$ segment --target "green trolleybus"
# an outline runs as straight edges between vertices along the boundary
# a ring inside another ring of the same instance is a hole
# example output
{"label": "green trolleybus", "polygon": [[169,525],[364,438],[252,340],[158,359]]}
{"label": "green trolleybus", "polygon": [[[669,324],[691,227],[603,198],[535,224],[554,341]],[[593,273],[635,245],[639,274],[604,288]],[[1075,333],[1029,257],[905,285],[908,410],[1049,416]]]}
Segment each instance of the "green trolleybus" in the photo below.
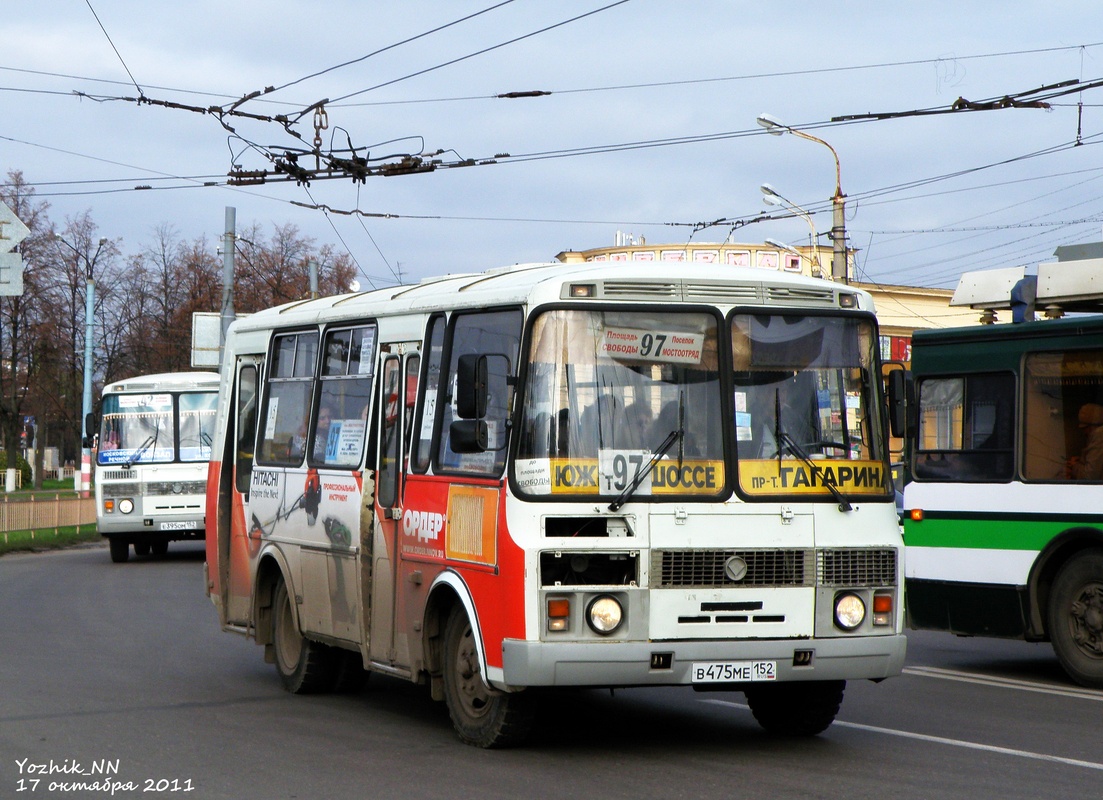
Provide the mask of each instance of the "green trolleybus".
{"label": "green trolleybus", "polygon": [[1050,641],[1063,667],[1077,683],[1103,688],[1103,316],[1082,316],[1012,324],[916,332],[912,342],[912,371],[916,400],[910,421],[908,483],[905,489],[906,601],[911,627],[959,634]]}

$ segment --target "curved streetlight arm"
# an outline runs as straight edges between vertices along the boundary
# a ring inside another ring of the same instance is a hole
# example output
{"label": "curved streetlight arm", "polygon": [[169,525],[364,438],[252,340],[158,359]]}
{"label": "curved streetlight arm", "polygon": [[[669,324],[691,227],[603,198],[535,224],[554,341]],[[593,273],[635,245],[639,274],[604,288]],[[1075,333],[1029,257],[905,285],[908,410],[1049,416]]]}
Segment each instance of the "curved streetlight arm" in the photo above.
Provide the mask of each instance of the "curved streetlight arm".
{"label": "curved streetlight arm", "polygon": [[831,145],[818,137],[784,124],[770,114],[759,114],[756,122],[772,135],[781,135],[786,132],[823,145],[829,149],[834,159],[836,168],[836,189],[832,199],[833,211],[833,222],[831,237],[833,244],[832,277],[849,284],[849,274],[845,222],[845,197],[841,188],[841,164],[837,153]]}
{"label": "curved streetlight arm", "polygon": [[784,124],[770,114],[760,114],[756,121],[770,134],[780,136],[787,132],[804,139],[818,143],[828,148],[832,154],[836,167],[836,186],[835,197],[842,197],[841,184],[841,164],[837,152],[828,142],[811,134]]}
{"label": "curved streetlight arm", "polygon": [[801,217],[809,224],[811,232],[811,264],[816,270],[820,268],[818,249],[818,233],[810,212],[790,201],[780,194],[768,182],[759,186],[764,196],[763,200],[767,205],[782,207]]}

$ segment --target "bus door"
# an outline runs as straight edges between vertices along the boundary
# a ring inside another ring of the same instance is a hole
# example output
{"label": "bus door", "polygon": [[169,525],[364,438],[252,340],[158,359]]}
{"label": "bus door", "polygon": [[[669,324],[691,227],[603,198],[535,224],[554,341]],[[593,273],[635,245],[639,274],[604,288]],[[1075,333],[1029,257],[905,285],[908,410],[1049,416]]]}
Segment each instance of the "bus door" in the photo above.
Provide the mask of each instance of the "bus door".
{"label": "bus door", "polygon": [[376,531],[373,537],[372,560],[370,657],[373,661],[399,667],[410,664],[408,632],[395,622],[404,616],[401,609],[403,593],[397,582],[398,555],[403,529],[403,495],[408,467],[409,444],[420,362],[417,343],[383,345],[379,368],[381,396],[376,406],[378,446],[376,452]]}
{"label": "bus door", "polygon": [[257,356],[238,357],[236,364],[233,418],[227,429],[227,454],[232,451],[233,464],[223,463],[222,469],[232,468],[233,486],[230,499],[230,527],[228,583],[226,594],[226,619],[229,624],[248,624],[251,617],[251,608],[253,563],[260,549],[260,533],[252,523],[246,512],[251,481],[256,441],[257,410],[260,376],[263,370],[263,357]]}

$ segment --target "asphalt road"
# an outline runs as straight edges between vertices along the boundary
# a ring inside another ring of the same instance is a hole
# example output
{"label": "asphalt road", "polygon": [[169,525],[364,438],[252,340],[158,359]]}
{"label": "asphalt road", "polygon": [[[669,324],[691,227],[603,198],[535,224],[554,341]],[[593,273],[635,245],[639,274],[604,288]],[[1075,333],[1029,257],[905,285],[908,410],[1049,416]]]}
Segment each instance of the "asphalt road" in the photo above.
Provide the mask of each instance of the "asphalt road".
{"label": "asphalt road", "polygon": [[214,609],[202,593],[202,544],[173,544],[168,556],[112,565],[105,547],[0,557],[0,798],[180,797],[245,799],[254,798],[718,798],[1087,798],[1101,796],[1103,692],[1083,690],[1067,682],[1048,646],[912,633],[905,675],[879,684],[850,683],[839,720],[819,738],[792,741],[764,735],[737,693],[698,694],[688,689],[585,691],[559,695],[543,709],[538,732],[527,747],[509,751],[482,751],[461,744],[454,736],[445,710],[417,686],[375,676],[357,695],[300,697],[285,694],[258,646],[219,630]]}

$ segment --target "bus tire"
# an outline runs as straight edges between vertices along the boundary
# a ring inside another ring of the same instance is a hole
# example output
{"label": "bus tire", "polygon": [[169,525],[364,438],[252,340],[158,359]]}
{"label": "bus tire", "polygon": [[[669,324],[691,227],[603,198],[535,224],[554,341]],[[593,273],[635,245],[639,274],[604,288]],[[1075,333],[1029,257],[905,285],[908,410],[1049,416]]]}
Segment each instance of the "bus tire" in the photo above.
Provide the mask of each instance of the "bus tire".
{"label": "bus tire", "polygon": [[333,648],[334,666],[332,690],[337,693],[352,694],[361,690],[368,681],[369,674],[364,668],[363,659],[360,652]]}
{"label": "bus tire", "polygon": [[840,708],[846,685],[846,681],[810,681],[761,684],[744,690],[750,708],[756,720],[764,730],[772,734],[787,736],[814,736],[826,730],[833,722]]}
{"label": "bus tire", "polygon": [[116,537],[110,537],[109,542],[110,556],[113,563],[125,563],[129,557],[130,544],[127,540]]}
{"label": "bus tire", "polygon": [[333,684],[333,664],[332,651],[326,646],[303,637],[296,624],[286,583],[281,577],[273,590],[273,628],[272,633],[274,660],[281,682],[286,690],[295,694],[319,693],[329,690]]}
{"label": "bus tire", "polygon": [[139,542],[135,541],[133,545],[135,554],[137,556],[145,556],[149,554],[150,550],[150,544],[147,542]]}
{"label": "bus tire", "polygon": [[169,542],[166,540],[158,540],[151,543],[151,551],[154,556],[163,556],[168,553],[169,546]]}
{"label": "bus tire", "polygon": [[463,608],[458,606],[452,610],[445,627],[443,679],[445,699],[453,725],[460,739],[468,744],[484,748],[502,748],[517,745],[527,737],[533,725],[535,714],[534,700],[530,692],[504,693],[493,690],[484,682],[472,627]]}
{"label": "bus tire", "polygon": [[1053,648],[1063,668],[1076,683],[1088,687],[1103,688],[1103,550],[1093,549],[1076,554],[1057,573],[1047,610],[1048,630]]}

